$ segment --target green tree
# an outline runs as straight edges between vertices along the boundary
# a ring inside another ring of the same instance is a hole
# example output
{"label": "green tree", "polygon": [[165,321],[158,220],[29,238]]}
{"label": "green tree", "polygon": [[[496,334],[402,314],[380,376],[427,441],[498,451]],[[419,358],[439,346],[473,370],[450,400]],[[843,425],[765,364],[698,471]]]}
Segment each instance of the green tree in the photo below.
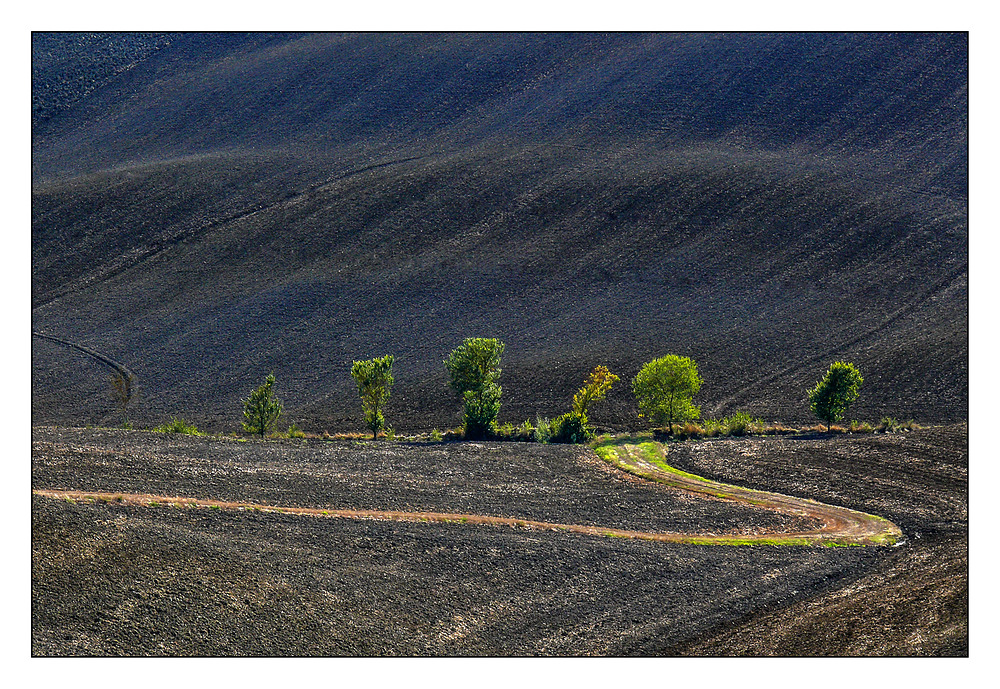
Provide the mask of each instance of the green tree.
{"label": "green tree", "polygon": [[468,338],[454,350],[444,362],[450,376],[450,385],[461,397],[465,406],[464,422],[466,439],[478,439],[487,437],[494,431],[496,419],[499,413],[502,388],[497,382],[501,373],[500,362],[506,345],[497,339],[481,338]]}
{"label": "green tree", "polygon": [[698,391],[703,381],[698,374],[696,363],[691,358],[674,355],[668,355],[646,363],[633,380],[632,388],[643,416],[650,418],[657,425],[669,424],[670,434],[674,422],[698,419],[701,410],[692,404],[692,398]]}
{"label": "green tree", "polygon": [[385,427],[385,419],[382,411],[390,396],[391,387],[394,381],[392,374],[394,359],[393,355],[387,355],[380,358],[362,361],[354,361],[351,371],[351,375],[357,384],[362,403],[362,408],[366,425],[373,433],[373,440],[377,439],[379,431]]}
{"label": "green tree", "polygon": [[245,421],[242,425],[247,432],[257,434],[263,437],[266,433],[276,422],[282,411],[282,404],[274,395],[273,388],[275,381],[274,373],[270,373],[262,385],[251,392],[247,399],[243,401]]}
{"label": "green tree", "polygon": [[848,407],[857,399],[863,380],[860,372],[852,363],[837,361],[832,364],[823,378],[809,392],[809,400],[811,409],[818,418],[826,422],[828,432],[833,421],[839,421],[845,418]]}

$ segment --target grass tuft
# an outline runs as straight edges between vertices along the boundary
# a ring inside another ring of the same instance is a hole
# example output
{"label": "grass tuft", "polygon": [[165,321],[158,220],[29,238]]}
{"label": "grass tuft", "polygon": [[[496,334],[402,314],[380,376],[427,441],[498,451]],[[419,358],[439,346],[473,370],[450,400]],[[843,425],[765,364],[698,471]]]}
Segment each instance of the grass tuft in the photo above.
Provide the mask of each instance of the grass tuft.
{"label": "grass tuft", "polygon": [[171,433],[177,433],[198,436],[202,436],[206,433],[201,432],[192,424],[187,423],[182,419],[175,417],[169,422],[160,425],[152,429],[154,432]]}

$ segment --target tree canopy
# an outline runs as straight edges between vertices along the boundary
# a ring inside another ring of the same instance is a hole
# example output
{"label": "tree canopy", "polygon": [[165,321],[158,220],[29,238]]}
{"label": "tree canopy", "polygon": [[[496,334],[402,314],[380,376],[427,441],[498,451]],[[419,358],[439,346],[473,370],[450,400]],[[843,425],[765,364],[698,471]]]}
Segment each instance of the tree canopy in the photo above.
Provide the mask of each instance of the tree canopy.
{"label": "tree canopy", "polygon": [[450,375],[450,385],[461,397],[465,406],[464,420],[466,437],[471,439],[486,437],[493,431],[499,411],[502,389],[497,382],[502,371],[500,365],[505,346],[500,340],[489,338],[468,338],[448,356],[444,363]]}
{"label": "tree canopy", "polygon": [[692,404],[692,398],[700,388],[702,381],[698,374],[696,363],[691,358],[674,355],[668,355],[646,363],[635,377],[632,386],[641,411],[640,416],[645,416],[658,425],[668,424],[671,434],[675,422],[697,419],[701,410]]}
{"label": "tree canopy", "polygon": [[826,422],[828,431],[833,422],[840,421],[845,417],[848,407],[859,397],[859,390],[864,380],[859,370],[851,363],[838,361],[832,364],[823,378],[809,392],[809,400],[811,409],[818,418]]}

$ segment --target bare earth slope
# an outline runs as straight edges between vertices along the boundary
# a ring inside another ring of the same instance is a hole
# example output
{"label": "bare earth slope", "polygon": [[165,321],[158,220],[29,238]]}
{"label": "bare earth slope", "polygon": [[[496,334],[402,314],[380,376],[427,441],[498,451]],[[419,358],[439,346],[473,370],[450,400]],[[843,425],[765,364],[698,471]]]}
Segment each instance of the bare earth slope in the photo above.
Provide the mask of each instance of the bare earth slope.
{"label": "bare earth slope", "polygon": [[[600,363],[629,379],[646,359],[672,352],[696,357],[706,382],[699,400],[708,415],[744,408],[760,416],[799,422],[809,417],[803,394],[834,358],[851,358],[867,376],[855,415],[953,422],[968,417],[967,38],[964,34],[814,34],[317,35],[36,35],[33,44],[32,328],[99,352],[137,372],[143,392],[135,422],[149,426],[178,414],[212,430],[233,430],[239,422],[239,401],[273,369],[289,416],[310,430],[358,427],[350,361],[388,353],[396,355],[398,381],[386,416],[399,429],[455,426],[458,405],[445,387],[442,359],[466,336],[498,336],[506,341],[503,422],[563,412],[585,373]],[[50,340],[33,339],[33,422],[108,425],[112,412],[101,366]],[[616,428],[634,424],[636,412],[623,384],[594,420]]]}
{"label": "bare earth slope", "polygon": [[[882,509],[902,526],[908,543],[897,548],[729,547],[672,544],[493,526],[326,519],[261,512],[64,502],[35,496],[32,511],[32,652],[36,655],[546,655],[774,654],[959,655],[968,654],[967,501],[967,430],[964,425],[895,436],[818,440],[742,440],[670,445],[669,460],[740,483],[814,497],[856,509]],[[581,448],[488,443],[415,446],[360,443],[245,442],[163,436],[149,433],[36,427],[33,431],[33,488],[133,489],[143,486],[167,494],[266,499],[269,503],[310,506],[368,505],[543,516],[580,523],[613,523],[669,530],[693,524],[726,531],[753,523],[795,527],[794,520],[715,500],[705,500],[619,472]],[[788,635],[789,619],[804,633]]]}

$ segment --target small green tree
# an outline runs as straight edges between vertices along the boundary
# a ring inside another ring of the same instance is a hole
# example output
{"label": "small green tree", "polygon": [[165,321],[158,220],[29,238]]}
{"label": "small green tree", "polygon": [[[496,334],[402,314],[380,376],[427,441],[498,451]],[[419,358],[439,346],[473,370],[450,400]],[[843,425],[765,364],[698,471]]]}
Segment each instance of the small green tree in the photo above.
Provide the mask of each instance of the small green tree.
{"label": "small green tree", "polygon": [[385,419],[382,411],[390,396],[391,387],[394,381],[392,374],[394,358],[391,354],[382,357],[369,360],[354,362],[350,373],[357,384],[362,403],[362,408],[366,425],[373,433],[373,440],[377,439],[379,431],[385,427]]}
{"label": "small green tree", "polygon": [[493,431],[500,408],[501,388],[497,381],[501,373],[500,363],[505,346],[500,340],[487,338],[468,338],[454,350],[444,362],[450,376],[450,386],[461,396],[465,408],[464,421],[466,438],[477,439],[488,437]]}
{"label": "small green tree", "polygon": [[273,388],[275,381],[274,373],[270,373],[262,385],[252,391],[247,399],[243,401],[245,421],[242,425],[247,432],[257,434],[263,437],[266,433],[276,422],[282,411],[282,404],[274,395]]}
{"label": "small green tree", "polygon": [[820,419],[826,422],[828,432],[833,421],[839,421],[845,418],[849,405],[855,401],[859,395],[859,390],[863,382],[863,378],[858,370],[852,363],[837,361],[832,364],[825,375],[808,394],[811,410]]}
{"label": "small green tree", "polygon": [[703,381],[699,377],[696,364],[691,358],[674,355],[667,356],[647,362],[633,380],[632,387],[641,411],[640,416],[646,416],[658,425],[669,424],[670,434],[674,422],[698,419],[701,410],[692,404],[692,398],[698,391]]}
{"label": "small green tree", "polygon": [[138,389],[136,376],[129,371],[123,369],[117,371],[110,380],[111,395],[114,401],[116,408],[121,415],[122,419],[122,427],[128,429],[132,428],[128,416],[128,407],[134,400],[137,394]]}

